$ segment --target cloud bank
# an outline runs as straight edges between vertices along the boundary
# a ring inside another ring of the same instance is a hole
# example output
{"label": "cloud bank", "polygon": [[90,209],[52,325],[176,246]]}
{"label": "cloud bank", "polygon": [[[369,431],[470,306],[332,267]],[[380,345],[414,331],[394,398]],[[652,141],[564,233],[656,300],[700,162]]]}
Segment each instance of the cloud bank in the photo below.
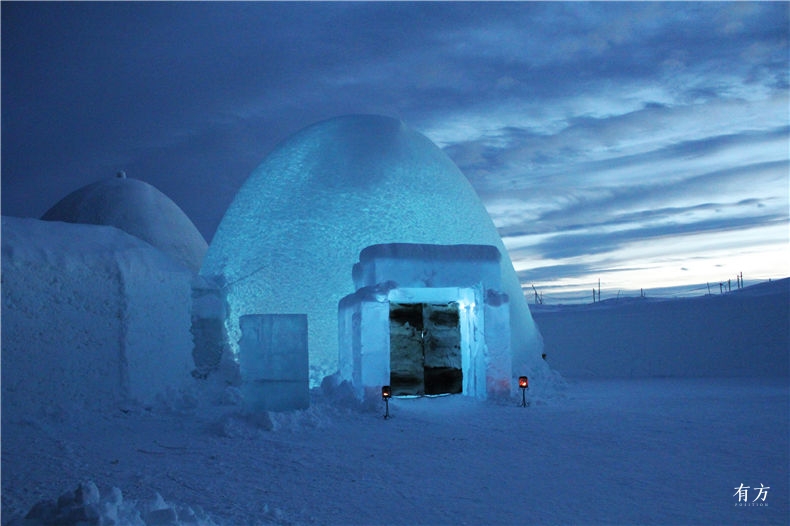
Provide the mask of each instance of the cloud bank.
{"label": "cloud bank", "polygon": [[726,279],[740,272],[755,279],[785,276],[790,258],[788,238],[790,117],[788,47],[790,4],[784,3],[203,3],[5,3],[2,12],[2,212],[7,215],[37,216],[70,191],[123,170],[156,186],[183,208],[208,240],[240,185],[277,143],[307,124],[344,113],[378,113],[398,117],[442,146],[472,182],[501,232],[524,283],[559,295],[587,289],[602,279],[605,288],[620,289],[691,284]]}

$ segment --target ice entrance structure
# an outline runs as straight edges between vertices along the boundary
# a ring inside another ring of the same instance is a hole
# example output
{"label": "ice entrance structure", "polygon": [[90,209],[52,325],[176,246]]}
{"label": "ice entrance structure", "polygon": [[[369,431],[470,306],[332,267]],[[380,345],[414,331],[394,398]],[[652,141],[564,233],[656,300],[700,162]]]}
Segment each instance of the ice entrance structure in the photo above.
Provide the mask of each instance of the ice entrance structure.
{"label": "ice entrance structure", "polygon": [[[276,147],[244,183],[218,226],[199,273],[218,290],[217,324],[204,319],[206,327],[224,326],[227,342],[233,353],[239,353],[240,316],[252,314],[307,314],[310,386],[318,386],[325,377],[338,372],[341,353],[338,329],[338,306],[342,298],[357,292],[351,271],[364,248],[382,244],[487,245],[498,249],[501,286],[490,287],[509,296],[509,346],[514,370],[519,374],[532,374],[547,367],[541,358],[542,342],[530,314],[517,277],[498,232],[471,185],[445,153],[424,136],[406,127],[401,121],[386,117],[353,115],[326,120],[301,130]],[[396,303],[459,304],[459,318],[464,318],[458,298],[405,298],[389,298]],[[196,361],[216,361],[209,348],[217,345],[196,346]],[[482,310],[484,302],[475,295],[475,307]],[[475,380],[464,375],[463,383]]]}
{"label": "ice entrance structure", "polygon": [[510,392],[511,364],[510,339],[510,307],[507,294],[501,291],[500,251],[492,245],[382,244],[364,248],[353,270],[356,292],[342,299],[339,306],[340,372],[342,379],[350,381],[361,397],[374,395],[382,385],[391,385],[394,395],[411,395],[464,394],[482,399],[492,395],[506,395]]}

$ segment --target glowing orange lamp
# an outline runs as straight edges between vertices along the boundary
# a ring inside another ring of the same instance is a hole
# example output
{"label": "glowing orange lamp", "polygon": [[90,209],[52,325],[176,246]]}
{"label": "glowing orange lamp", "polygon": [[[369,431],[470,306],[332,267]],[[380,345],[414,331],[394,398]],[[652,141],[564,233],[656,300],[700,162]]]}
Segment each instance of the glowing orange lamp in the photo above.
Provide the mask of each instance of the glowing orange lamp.
{"label": "glowing orange lamp", "polygon": [[529,387],[529,382],[527,376],[519,376],[519,386],[522,391],[522,400],[521,407],[528,407],[528,402],[526,401],[525,394],[526,391]]}
{"label": "glowing orange lamp", "polygon": [[384,417],[386,419],[390,418],[389,412],[389,408],[388,404],[389,400],[392,396],[391,386],[386,385],[381,388],[382,399],[385,401],[386,411]]}

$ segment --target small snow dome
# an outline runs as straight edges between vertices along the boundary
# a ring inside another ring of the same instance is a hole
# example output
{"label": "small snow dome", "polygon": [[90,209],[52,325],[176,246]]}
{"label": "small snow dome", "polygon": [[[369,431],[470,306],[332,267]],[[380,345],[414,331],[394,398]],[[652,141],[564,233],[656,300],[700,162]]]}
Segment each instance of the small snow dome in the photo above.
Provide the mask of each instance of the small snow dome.
{"label": "small snow dome", "polygon": [[240,338],[239,317],[251,314],[307,314],[310,379],[312,387],[339,370],[338,316],[340,299],[357,291],[351,274],[364,248],[388,242],[441,245],[470,244],[495,246],[501,254],[501,289],[510,297],[511,347],[514,370],[546,368],[541,358],[542,340],[532,320],[512,263],[493,223],[469,182],[444,152],[424,136],[395,119],[381,116],[353,115],[326,120],[304,129],[282,142],[246,180],[217,228],[200,273],[222,286],[228,309],[226,325],[230,347],[237,353]]}
{"label": "small snow dome", "polygon": [[113,226],[148,243],[167,254],[194,272],[198,271],[207,249],[207,243],[187,215],[168,197],[148,183],[127,177],[125,172],[121,171],[114,177],[91,184],[74,191],[57,203],[44,214],[41,220]]}

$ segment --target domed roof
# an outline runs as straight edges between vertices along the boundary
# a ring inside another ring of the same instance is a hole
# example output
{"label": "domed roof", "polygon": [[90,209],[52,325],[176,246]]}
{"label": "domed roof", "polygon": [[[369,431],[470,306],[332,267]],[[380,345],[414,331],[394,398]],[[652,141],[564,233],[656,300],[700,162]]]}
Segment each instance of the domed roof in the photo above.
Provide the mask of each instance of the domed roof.
{"label": "domed roof", "polygon": [[40,219],[52,221],[113,226],[148,243],[169,255],[195,272],[199,269],[207,249],[207,243],[189,218],[174,202],[153,186],[137,179],[127,178],[124,172],[119,172],[116,177],[90,184],[73,192],[51,207]]}
{"label": "domed roof", "polygon": [[464,175],[444,153],[426,137],[406,127],[402,121],[386,117],[351,115],[332,119],[307,127],[280,144],[247,179],[223,218],[215,234],[201,270],[201,275],[218,277],[224,282],[230,311],[228,326],[232,346],[239,340],[238,317],[255,313],[308,313],[308,341],[312,385],[337,370],[338,344],[338,304],[341,298],[355,291],[351,271],[364,247],[382,243],[483,244],[496,246],[502,254],[502,284],[511,299],[514,366],[528,354],[540,357],[540,336],[536,331],[509,256],[488,213]]}

